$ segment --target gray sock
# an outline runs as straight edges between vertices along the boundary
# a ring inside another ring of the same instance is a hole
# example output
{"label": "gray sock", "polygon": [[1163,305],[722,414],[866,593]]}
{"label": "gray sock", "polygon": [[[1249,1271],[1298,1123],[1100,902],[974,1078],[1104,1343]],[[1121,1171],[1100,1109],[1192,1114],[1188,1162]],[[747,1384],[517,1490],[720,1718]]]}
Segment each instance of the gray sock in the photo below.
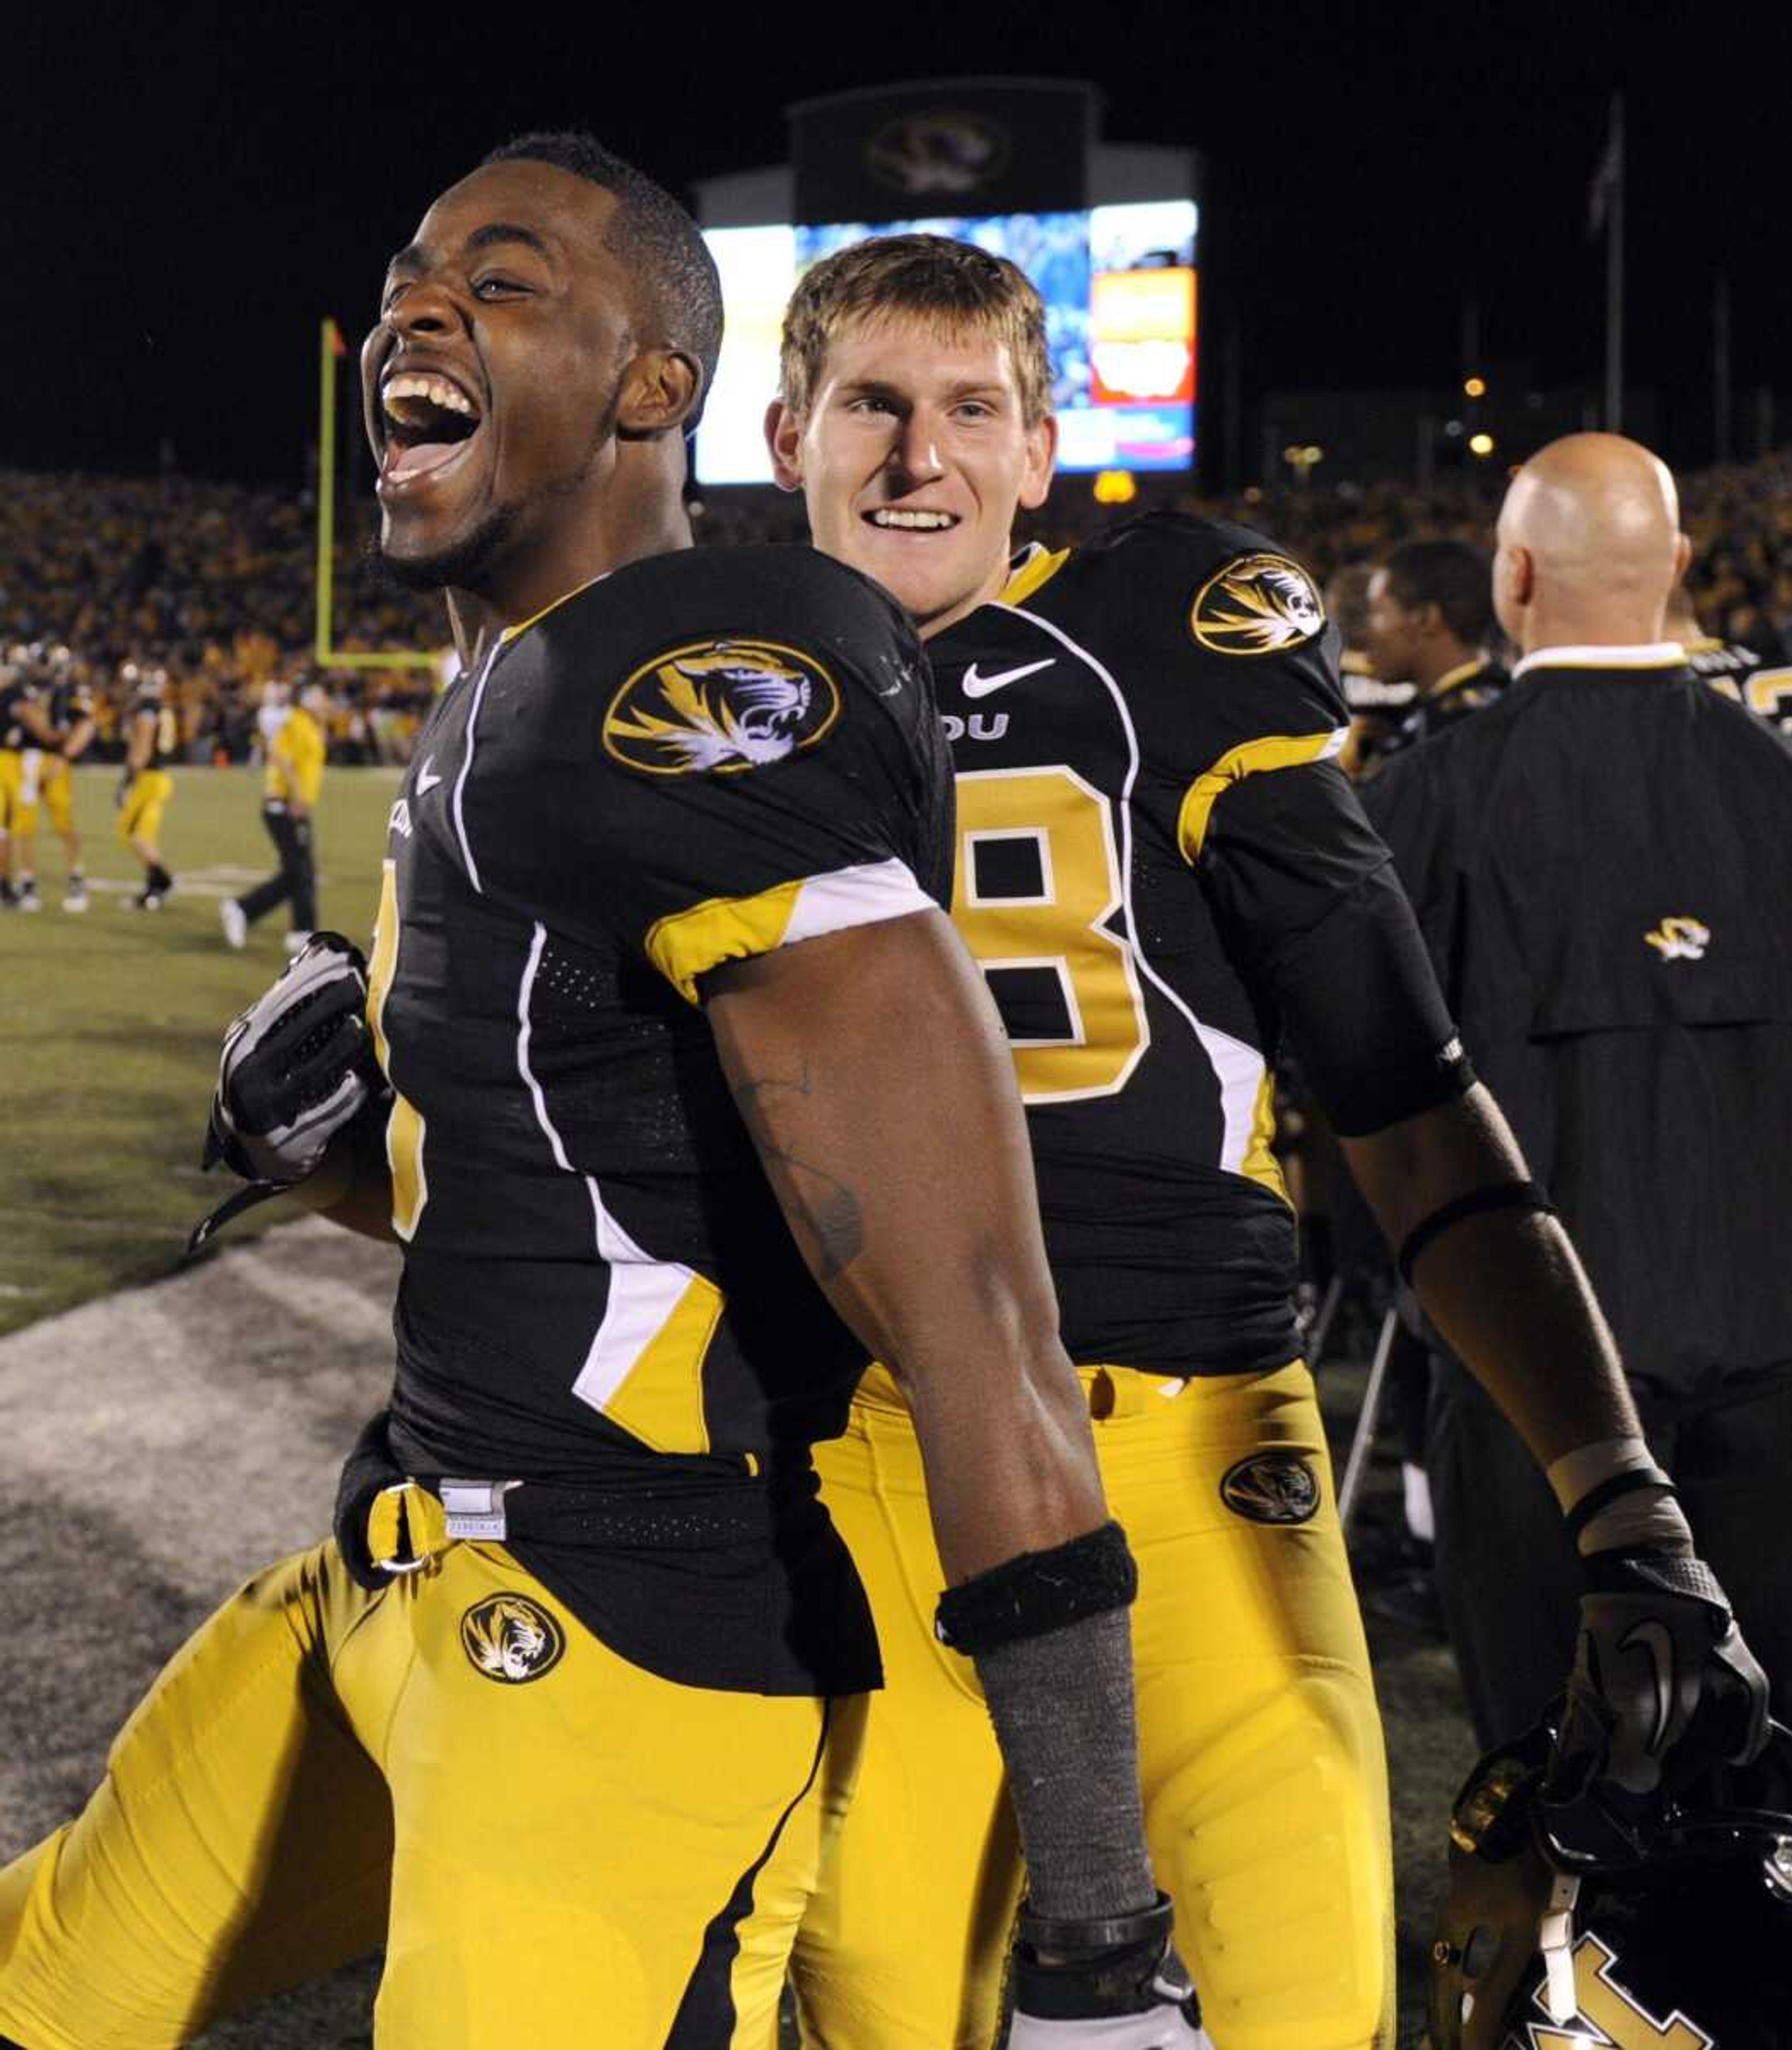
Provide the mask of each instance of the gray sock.
{"label": "gray sock", "polygon": [[1097,1919],[1136,1913],[1153,1904],[1157,1895],[1145,1846],[1136,1756],[1136,1724],[1128,1612],[1120,1608],[984,1654],[975,1660],[1006,1764],[1027,1869],[1030,1904],[1034,1912],[1054,1920]]}

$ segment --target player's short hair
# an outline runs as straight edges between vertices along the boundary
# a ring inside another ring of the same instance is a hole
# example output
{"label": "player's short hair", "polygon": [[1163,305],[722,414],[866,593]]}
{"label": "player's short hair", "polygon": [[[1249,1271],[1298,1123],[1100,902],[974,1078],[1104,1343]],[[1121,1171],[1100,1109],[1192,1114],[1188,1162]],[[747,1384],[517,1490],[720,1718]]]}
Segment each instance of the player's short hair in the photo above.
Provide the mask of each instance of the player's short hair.
{"label": "player's short hair", "polygon": [[591,181],[614,194],[618,203],[605,236],[605,245],[637,276],[650,283],[668,345],[688,353],[699,362],[702,381],[697,404],[684,427],[694,429],[714,380],[722,340],[723,310],[718,270],[694,219],[667,190],[584,131],[533,131],[493,149],[483,161],[487,165],[520,160],[545,162]]}
{"label": "player's short hair", "polygon": [[806,415],[814,401],[828,349],[842,331],[855,322],[906,315],[930,323],[944,337],[988,334],[1007,347],[1019,393],[1025,425],[1035,426],[1050,411],[1051,380],[1043,302],[1028,278],[1012,262],[970,244],[934,235],[909,234],[870,239],[845,247],[818,261],[802,276],[785,313],[781,345],[780,398],[798,416]]}
{"label": "player's short hair", "polygon": [[1495,627],[1491,588],[1491,567],[1486,554],[1468,542],[1440,538],[1404,543],[1391,553],[1385,565],[1388,588],[1399,603],[1409,609],[1427,602],[1436,603],[1452,635],[1467,645],[1484,645],[1492,639]]}

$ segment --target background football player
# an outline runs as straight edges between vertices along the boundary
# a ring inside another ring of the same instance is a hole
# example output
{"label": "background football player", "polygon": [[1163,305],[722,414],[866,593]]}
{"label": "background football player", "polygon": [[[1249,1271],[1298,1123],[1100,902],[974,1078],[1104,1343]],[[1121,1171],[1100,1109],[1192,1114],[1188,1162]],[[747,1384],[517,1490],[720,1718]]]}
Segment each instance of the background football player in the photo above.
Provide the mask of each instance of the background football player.
{"label": "background football player", "polygon": [[[1677,1557],[1685,1594],[1630,1558],[1691,1552],[1685,1522],[1643,1444],[1612,1347],[1574,1254],[1457,1040],[1408,905],[1336,760],[1346,731],[1332,635],[1311,581],[1266,538],[1221,520],[1159,513],[1072,551],[1007,552],[1015,515],[1044,499],[1055,444],[1042,305],[1015,267],[968,245],[910,236],[851,247],[812,267],[791,301],[767,434],[779,482],[804,493],[816,544],[881,580],[922,627],[957,771],[960,842],[952,913],[1003,1010],[1027,1113],[1065,1343],[1079,1366],[1108,1491],[1141,1562],[1135,1627],[1146,1822],[1218,2050],[1362,2050],[1390,2040],[1392,1887],[1381,1739],[1316,1408],[1293,1316],[1294,1225],[1270,1149],[1270,1066],[1284,1030],[1426,1309],[1513,1419],[1586,1548],[1677,1649],[1679,1695],[1665,1737],[1746,1752],[1760,1742],[1764,1689],[1709,1573]],[[808,2040],[831,2050],[968,2050],[990,2040],[1006,1920],[1019,1883],[972,1671],[929,1636],[913,1595],[935,1578],[917,1456],[899,1386],[873,1368],[843,1439],[817,1449],[824,1494],[871,1586],[889,1675],[829,1882],[799,1943],[798,1985]],[[1654,1714],[1654,1695],[1614,1680],[1597,1706],[1625,1747]]]}
{"label": "background football player", "polygon": [[[279,871],[240,899],[226,898],[220,905],[220,925],[227,943],[235,949],[244,947],[250,926],[283,902],[290,906],[289,948],[302,947],[317,925],[314,817],[325,772],[327,746],[323,721],[328,709],[328,692],[315,681],[301,686],[290,705],[264,697],[260,710],[266,752],[262,819],[279,858]],[[267,718],[277,704],[282,715],[275,722]]]}
{"label": "background football player", "polygon": [[[42,701],[42,679],[37,650],[18,643],[8,651],[8,661],[0,667],[0,908],[21,908],[20,894],[13,877],[24,822],[34,813],[37,779],[45,748],[53,748],[56,735]],[[33,889],[29,909],[39,909]]]}
{"label": "background football player", "polygon": [[78,914],[88,908],[80,840],[74,820],[72,766],[88,750],[96,729],[92,692],[68,646],[59,645],[45,650],[37,703],[50,737],[36,765],[34,789],[28,781],[21,789],[14,824],[13,867],[19,909],[35,910],[41,907],[36,881],[36,843],[39,810],[45,810],[63,844],[67,871],[62,909]]}
{"label": "background football player", "polygon": [[126,663],[121,677],[129,696],[126,716],[127,753],[116,793],[118,837],[144,864],[145,887],[128,902],[138,910],[158,910],[174,887],[174,879],[162,863],[160,849],[161,825],[175,789],[169,766],[179,757],[178,720],[166,668]]}
{"label": "background football player", "polygon": [[[901,611],[871,583],[807,550],[688,551],[682,435],[713,369],[721,327],[714,267],[688,216],[587,138],[531,136],[445,193],[393,262],[362,367],[387,566],[412,583],[447,588],[464,670],[434,709],[394,812],[369,990],[347,943],[321,935],[228,1036],[212,1138],[234,1166],[405,1248],[394,1395],[345,1469],[337,1538],[253,1579],[166,1669],[82,1818],[0,1873],[0,2027],[37,2050],[176,2044],[254,1993],[385,1939],[375,2039],[384,2050],[598,2041],[617,2050],[762,2050],[773,2031],[784,1957],[852,1769],[877,1651],[851,1561],[815,1500],[808,1440],[838,1423],[868,1349],[891,1362],[913,1401],[948,1581],[939,1627],[971,1654],[1000,1726],[1041,1918],[1017,1959],[1021,1998],[1069,2050],[1147,2015],[1153,2045],[1198,2046],[1143,1845],[1125,1615],[1133,1562],[1104,1504],[1080,1390],[1058,1340],[1023,1124],[997,1021],[949,921],[950,774],[918,646]],[[360,1113],[368,1035],[396,1093]]]}

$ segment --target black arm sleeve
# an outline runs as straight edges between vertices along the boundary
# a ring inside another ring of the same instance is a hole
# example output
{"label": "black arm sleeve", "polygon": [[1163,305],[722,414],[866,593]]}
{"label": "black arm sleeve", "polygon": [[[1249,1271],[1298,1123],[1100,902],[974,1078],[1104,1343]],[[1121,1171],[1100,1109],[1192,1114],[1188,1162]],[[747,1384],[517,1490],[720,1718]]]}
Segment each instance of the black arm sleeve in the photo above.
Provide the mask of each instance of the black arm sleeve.
{"label": "black arm sleeve", "polygon": [[1262,1004],[1282,1026],[1320,1105],[1341,1136],[1360,1137],[1462,1095],[1475,1081],[1411,909],[1386,850],[1365,817],[1347,780],[1333,764],[1322,763],[1250,774],[1228,789],[1216,805],[1199,871],[1230,953]]}

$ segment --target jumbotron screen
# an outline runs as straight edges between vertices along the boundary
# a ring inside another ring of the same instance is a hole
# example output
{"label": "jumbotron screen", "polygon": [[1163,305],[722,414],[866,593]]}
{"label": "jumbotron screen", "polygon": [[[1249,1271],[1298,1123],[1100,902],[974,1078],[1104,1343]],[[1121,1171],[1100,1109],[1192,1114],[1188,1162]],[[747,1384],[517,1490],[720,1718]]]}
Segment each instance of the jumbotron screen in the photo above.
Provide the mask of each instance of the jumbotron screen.
{"label": "jumbotron screen", "polygon": [[1102,206],[1081,211],[807,227],[769,226],[705,231],[720,273],[727,323],[718,374],[696,440],[696,474],[704,485],[768,484],[771,474],[762,435],[765,407],[777,390],[778,337],[784,308],[800,275],[821,256],[871,236],[925,231],[968,241],[1014,260],[1038,288],[1046,308],[1062,470],[1181,470],[1192,464],[1195,448],[1198,205],[1186,199]]}

